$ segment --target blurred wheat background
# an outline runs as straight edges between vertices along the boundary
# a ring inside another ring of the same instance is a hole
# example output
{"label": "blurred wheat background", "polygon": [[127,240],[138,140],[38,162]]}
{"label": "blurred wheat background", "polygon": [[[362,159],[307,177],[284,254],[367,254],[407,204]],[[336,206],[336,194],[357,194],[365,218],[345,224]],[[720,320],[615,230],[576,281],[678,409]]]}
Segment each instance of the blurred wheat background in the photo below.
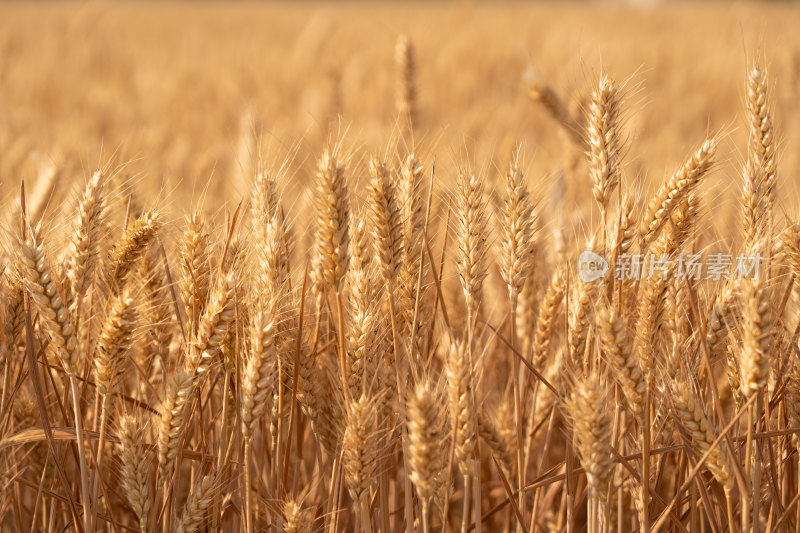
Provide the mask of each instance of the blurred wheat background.
{"label": "blurred wheat background", "polygon": [[[530,102],[527,89],[529,81],[543,78],[579,114],[603,70],[628,88],[625,135],[630,142],[624,175],[658,183],[695,141],[710,132],[724,132],[723,170],[713,180],[723,190],[737,178],[746,131],[741,122],[745,86],[741,76],[750,62],[758,58],[770,68],[783,169],[791,176],[797,164],[797,119],[800,84],[800,50],[794,31],[795,6],[780,3],[663,5],[650,8],[598,4],[478,3],[279,3],[190,4],[174,3],[124,3],[2,4],[0,40],[0,137],[3,149],[0,171],[6,184],[24,175],[33,178],[39,165],[50,160],[79,172],[115,155],[149,192],[165,191],[171,203],[183,205],[207,186],[233,200],[247,191],[231,187],[231,177],[242,172],[241,136],[253,134],[253,153],[278,158],[292,152],[295,180],[307,180],[313,157],[332,136],[345,129],[347,144],[367,150],[384,150],[397,137],[395,44],[399,35],[408,35],[415,48],[418,115],[413,138],[425,153],[436,156],[444,177],[467,154],[490,174],[502,174],[503,157],[515,143],[525,143],[531,183],[548,191],[545,182],[557,183],[564,166],[562,138],[544,110]],[[784,182],[788,196],[796,196],[793,182]]]}

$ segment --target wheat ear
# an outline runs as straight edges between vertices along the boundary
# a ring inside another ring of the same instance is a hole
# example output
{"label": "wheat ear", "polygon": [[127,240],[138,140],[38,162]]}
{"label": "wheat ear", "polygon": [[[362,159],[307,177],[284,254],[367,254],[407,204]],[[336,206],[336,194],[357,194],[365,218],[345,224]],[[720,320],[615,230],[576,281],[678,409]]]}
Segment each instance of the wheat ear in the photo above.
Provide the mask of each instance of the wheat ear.
{"label": "wheat ear", "polygon": [[159,486],[163,485],[172,469],[177,456],[186,420],[186,405],[193,390],[194,376],[182,369],[178,369],[172,377],[168,386],[166,398],[161,407],[161,417],[159,426],[157,446],[159,469]]}
{"label": "wheat ear", "polygon": [[277,356],[275,346],[275,333],[274,322],[269,310],[260,305],[252,319],[250,338],[251,342],[249,355],[246,362],[242,377],[241,394],[241,410],[242,430],[246,442],[250,441],[257,423],[266,411],[267,399],[274,385]]}
{"label": "wheat ear", "polygon": [[447,357],[446,368],[448,407],[454,424],[455,446],[455,452],[460,469],[465,476],[470,474],[470,462],[475,453],[477,438],[477,418],[473,395],[474,373],[469,363],[467,350],[463,342],[453,340]]}
{"label": "wheat ear", "polygon": [[397,41],[395,49],[395,60],[397,71],[397,86],[396,105],[398,114],[403,120],[407,121],[407,125],[412,131],[416,121],[417,108],[416,105],[416,94],[415,73],[416,65],[414,47],[409,37],[405,35],[401,35]]}
{"label": "wheat ear", "polygon": [[[424,201],[421,182],[423,167],[415,155],[411,154],[404,159],[400,169],[396,190],[397,203],[400,214],[402,228],[401,232],[403,239],[403,259],[398,284],[398,300],[397,304],[399,320],[404,328],[411,325],[417,300],[417,285],[419,277],[420,259],[425,228],[425,222]],[[422,276],[424,281],[427,269],[423,269]],[[425,305],[422,295],[420,295],[420,304]]]}
{"label": "wheat ear", "polygon": [[158,213],[151,210],[142,215],[128,227],[123,236],[113,246],[107,271],[110,288],[118,293],[138,259],[144,255],[150,245],[154,240],[161,223]]}
{"label": "wheat ear", "polygon": [[533,238],[534,218],[533,208],[520,166],[519,157],[519,150],[515,153],[506,176],[506,195],[501,213],[503,238],[502,243],[503,252],[500,258],[501,274],[508,288],[513,320],[518,301],[526,279],[531,274],[533,267],[533,256],[534,242]]}
{"label": "wheat ear", "polygon": [[578,380],[567,403],[568,410],[573,426],[573,433],[582,465],[586,471],[587,481],[593,498],[600,501],[605,501],[615,464],[613,459],[611,439],[611,421],[605,406],[606,391],[597,375],[593,374]]}
{"label": "wheat ear", "polygon": [[342,463],[346,485],[354,502],[361,504],[362,498],[367,496],[376,478],[381,441],[378,425],[376,402],[372,396],[362,395],[358,400],[354,400],[348,407],[342,447],[343,447]]}
{"label": "wheat ear", "polygon": [[359,220],[352,228],[352,256],[348,273],[348,282],[350,290],[349,307],[350,324],[347,340],[347,362],[346,373],[350,390],[359,395],[381,384],[376,372],[384,366],[382,361],[378,361],[376,356],[380,351],[380,336],[376,330],[378,326],[377,305],[377,293],[375,285],[371,282],[374,271],[370,266],[368,241],[364,222]]}
{"label": "wheat ear", "polygon": [[600,312],[598,316],[601,346],[609,365],[613,369],[629,407],[639,423],[643,423],[644,396],[647,384],[629,340],[624,321],[613,308],[607,308]]}
{"label": "wheat ear", "polygon": [[533,364],[537,369],[543,369],[550,349],[550,345],[554,334],[558,312],[564,297],[564,277],[562,273],[556,271],[551,278],[540,306],[536,324],[535,336],[532,353],[533,353]]}
{"label": "wheat ear", "polygon": [[70,261],[72,268],[70,272],[71,290],[77,299],[75,303],[79,305],[83,296],[93,284],[96,264],[99,253],[98,246],[101,241],[101,236],[104,220],[104,203],[103,178],[101,173],[97,171],[92,176],[87,185],[79,206],[76,227],[72,235],[70,246]]}
{"label": "wheat ear", "polygon": [[216,490],[216,480],[214,475],[210,474],[203,477],[193,488],[187,500],[182,514],[180,519],[175,527],[175,533],[192,533],[199,530],[207,520],[207,513]]}
{"label": "wheat ear", "polygon": [[767,290],[764,286],[763,277],[759,280],[743,280],[740,284],[740,300],[742,307],[742,321],[741,325],[742,351],[739,360],[741,372],[741,385],[743,395],[747,398],[754,394],[765,385],[769,377],[770,359],[770,346],[773,333],[771,323],[771,310]]}
{"label": "wheat ear", "polygon": [[[482,285],[487,273],[487,224],[483,194],[483,182],[473,173],[460,173],[458,179],[456,201],[457,230],[456,234],[457,250],[457,269],[466,301],[469,331],[473,326],[472,322],[476,319],[481,299]],[[469,344],[473,340],[470,335]]]}
{"label": "wheat ear", "polygon": [[547,81],[540,77],[537,77],[528,83],[528,94],[532,101],[540,103],[547,111],[559,124],[568,135],[574,145],[582,148],[587,145],[583,136],[583,129],[577,119],[570,112],[557,93]]}
{"label": "wheat ear", "polygon": [[229,327],[235,318],[234,295],[236,284],[236,275],[230,272],[225,275],[221,276],[209,303],[199,323],[197,335],[189,344],[185,366],[188,372],[199,377],[207,372],[210,366],[221,353],[221,346]]}
{"label": "wheat ear", "polygon": [[314,273],[316,277],[315,282],[319,285],[318,290],[324,291],[327,287],[339,292],[348,266],[349,222],[349,205],[344,166],[340,162],[335,151],[325,150],[319,161],[316,182],[314,199],[317,209],[314,258],[315,264]]}
{"label": "wheat ear", "polygon": [[63,299],[58,285],[54,279],[52,270],[43,246],[34,234],[27,240],[19,245],[20,252],[17,256],[17,268],[26,288],[29,292],[32,304],[40,314],[40,323],[44,328],[64,370],[70,374],[74,374],[76,370],[77,356],[77,342],[72,314]]}
{"label": "wheat ear", "polygon": [[370,210],[372,221],[372,228],[373,242],[382,267],[382,274],[389,292],[394,289],[401,266],[403,254],[403,240],[401,216],[397,203],[395,187],[391,174],[385,163],[373,158],[369,165],[371,177],[370,186]]}
{"label": "wheat ear", "polygon": [[406,408],[406,422],[408,429],[408,442],[409,464],[411,471],[409,476],[416,490],[423,507],[423,520],[427,520],[427,516],[430,503],[444,488],[447,467],[446,442],[448,441],[444,405],[440,396],[431,384],[426,381],[418,384],[408,400]]}
{"label": "wheat ear", "polygon": [[734,481],[730,465],[724,452],[718,444],[712,451],[711,446],[717,439],[718,434],[713,427],[707,416],[703,405],[698,402],[691,388],[690,384],[683,380],[677,380],[672,385],[672,401],[679,421],[697,447],[697,451],[703,456],[711,450],[706,463],[707,467],[717,480],[727,490],[732,490]]}
{"label": "wheat ear", "polygon": [[145,448],[141,444],[141,426],[135,418],[129,416],[125,416],[120,419],[118,434],[120,462],[120,479],[123,492],[130,506],[138,520],[141,533],[147,532],[148,516],[152,501],[152,495],[149,471],[151,463]]}
{"label": "wheat ear", "polygon": [[299,503],[293,500],[288,500],[283,503],[281,511],[282,522],[282,528],[279,530],[283,533],[311,533],[313,524],[313,520],[308,509],[304,509]]}
{"label": "wheat ear", "polygon": [[593,94],[588,114],[587,129],[589,164],[589,173],[592,183],[594,197],[600,209],[602,220],[607,221],[606,216],[611,195],[619,182],[619,161],[621,145],[619,126],[619,109],[620,105],[618,90],[607,76],[603,76]]}
{"label": "wheat ear", "polygon": [[180,269],[182,274],[179,285],[181,299],[185,309],[190,333],[196,332],[200,318],[204,312],[210,290],[211,279],[210,250],[209,238],[204,221],[199,213],[195,212],[192,216],[186,218],[186,230],[184,231],[180,249],[179,260]]}
{"label": "wheat ear", "polygon": [[660,188],[648,205],[647,214],[642,223],[642,252],[646,251],[650,244],[658,235],[661,229],[667,222],[673,210],[680,201],[686,198],[696,187],[703,176],[707,174],[712,166],[716,143],[713,139],[708,139],[701,146]]}
{"label": "wheat ear", "polygon": [[749,73],[747,87],[747,115],[750,123],[748,155],[744,171],[744,184],[742,198],[744,239],[746,246],[751,246],[771,232],[771,219],[775,202],[776,188],[776,164],[773,125],[767,97],[767,77],[765,71],[755,67]]}

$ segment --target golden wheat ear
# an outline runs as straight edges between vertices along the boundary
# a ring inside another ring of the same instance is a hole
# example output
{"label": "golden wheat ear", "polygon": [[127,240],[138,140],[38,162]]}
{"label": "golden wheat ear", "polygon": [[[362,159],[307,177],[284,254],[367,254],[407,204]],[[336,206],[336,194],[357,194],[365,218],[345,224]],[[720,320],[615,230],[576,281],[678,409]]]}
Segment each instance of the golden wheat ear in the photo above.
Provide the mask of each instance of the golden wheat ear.
{"label": "golden wheat ear", "polygon": [[619,162],[621,147],[621,137],[619,129],[620,101],[618,90],[607,76],[603,76],[600,80],[597,87],[593,93],[588,115],[587,135],[589,148],[589,173],[592,184],[593,195],[600,209],[602,220],[607,223],[607,214],[610,200],[614,190],[619,185]]}
{"label": "golden wheat ear", "polygon": [[187,317],[188,330],[192,333],[196,332],[200,317],[204,312],[210,290],[211,280],[211,255],[210,238],[207,231],[205,222],[198,211],[186,218],[186,226],[181,243],[179,258],[180,271],[182,275],[179,283],[180,295]]}
{"label": "golden wheat ear", "polygon": [[464,475],[470,475],[471,461],[474,457],[477,441],[477,415],[473,392],[473,388],[475,384],[474,372],[470,364],[468,351],[464,342],[453,340],[450,346],[445,367],[447,386],[448,409],[454,425],[455,445],[455,452],[459,467]]}
{"label": "golden wheat ear", "polygon": [[349,259],[349,220],[350,214],[349,199],[345,175],[345,168],[335,151],[328,149],[322,155],[318,163],[314,199],[317,211],[314,245],[314,281],[319,292],[324,292],[329,289],[336,291],[341,290]]}
{"label": "golden wheat ear", "polygon": [[448,458],[447,453],[449,437],[445,406],[441,393],[429,382],[423,381],[415,387],[406,403],[406,424],[408,428],[408,446],[410,473],[409,478],[414,485],[423,507],[423,514],[427,515],[430,503],[444,488]]}
{"label": "golden wheat ear", "polygon": [[646,392],[647,383],[634,352],[624,321],[612,307],[607,307],[598,314],[600,344],[607,361],[620,385],[628,405],[638,423],[644,423],[644,396]]}
{"label": "golden wheat ear", "polygon": [[696,188],[701,179],[711,170],[717,142],[713,139],[707,139],[672,176],[672,177],[663,183],[648,205],[647,212],[642,222],[641,237],[641,252],[646,252],[650,245],[656,238],[665,224],[667,224],[673,210],[680,201],[688,197]]}
{"label": "golden wheat ear", "polygon": [[395,49],[395,61],[397,72],[396,106],[398,115],[403,124],[409,131],[413,131],[417,120],[416,64],[414,45],[407,35],[399,35]]}
{"label": "golden wheat ear", "polygon": [[153,210],[144,213],[131,224],[120,239],[113,245],[107,270],[108,287],[116,293],[120,292],[129,274],[133,269],[136,263],[147,251],[149,247],[154,241],[161,224],[160,214]]}
{"label": "golden wheat ear", "polygon": [[153,498],[150,477],[152,458],[147,452],[146,447],[141,444],[142,425],[137,419],[131,416],[123,416],[120,420],[117,434],[119,441],[118,445],[120,461],[120,480],[124,495],[138,520],[139,528],[142,533],[146,532]]}
{"label": "golden wheat ear", "polygon": [[746,108],[749,125],[749,138],[747,159],[744,168],[744,182],[741,200],[742,210],[742,223],[745,246],[750,248],[759,240],[771,235],[776,197],[777,170],[774,140],[774,129],[767,92],[767,72],[755,66],[748,75]]}
{"label": "golden wheat ear", "polygon": [[596,373],[578,380],[567,403],[567,409],[573,425],[573,435],[587,478],[587,482],[593,498],[602,501],[606,499],[615,464],[612,452],[611,429],[611,421],[608,411],[604,408],[605,404],[606,391]]}
{"label": "golden wheat ear", "polygon": [[519,296],[523,289],[525,282],[532,272],[534,259],[533,255],[534,245],[533,231],[534,227],[534,213],[524,176],[520,167],[519,151],[516,151],[506,175],[506,195],[501,213],[502,239],[502,254],[500,258],[501,274],[508,288],[512,312],[516,312]]}
{"label": "golden wheat ear", "polygon": [[215,494],[219,489],[217,485],[217,477],[213,474],[209,474],[202,477],[193,487],[186,502],[182,513],[175,527],[175,533],[193,533],[199,530],[208,520],[207,514],[213,498]]}
{"label": "golden wheat ear", "polygon": [[69,273],[72,293],[76,296],[76,305],[80,306],[80,301],[94,283],[95,270],[98,261],[102,230],[105,222],[105,196],[103,174],[97,170],[87,184],[82,198],[79,205],[76,226],[71,238],[68,263],[73,266]]}
{"label": "golden wheat ear", "polygon": [[678,379],[671,384],[671,396],[677,419],[692,441],[698,448],[698,452],[702,455],[711,452],[705,464],[717,480],[728,491],[732,490],[734,482],[732,471],[727,455],[721,447],[722,442],[712,449],[711,446],[717,439],[718,434],[708,418],[704,406],[698,402],[690,383],[685,380]]}

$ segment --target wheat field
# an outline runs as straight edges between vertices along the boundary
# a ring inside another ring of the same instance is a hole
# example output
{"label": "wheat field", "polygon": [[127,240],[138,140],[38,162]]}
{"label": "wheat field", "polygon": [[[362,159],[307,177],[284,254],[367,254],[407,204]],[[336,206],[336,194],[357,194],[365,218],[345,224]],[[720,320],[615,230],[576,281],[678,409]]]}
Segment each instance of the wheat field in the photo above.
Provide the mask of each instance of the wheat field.
{"label": "wheat field", "polygon": [[455,2],[142,3],[138,2],[0,3],[0,374],[0,531],[227,532],[701,532],[800,531],[800,189],[800,39],[796,31],[800,8],[790,3],[639,5],[593,3]]}

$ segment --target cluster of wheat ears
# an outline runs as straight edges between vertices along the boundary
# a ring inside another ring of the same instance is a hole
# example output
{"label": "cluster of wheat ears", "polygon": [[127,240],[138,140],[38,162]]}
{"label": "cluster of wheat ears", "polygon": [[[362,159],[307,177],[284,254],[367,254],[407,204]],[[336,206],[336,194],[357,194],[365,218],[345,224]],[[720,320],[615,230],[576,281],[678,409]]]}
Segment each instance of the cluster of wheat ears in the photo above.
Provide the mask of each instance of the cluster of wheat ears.
{"label": "cluster of wheat ears", "polygon": [[[648,201],[620,174],[627,149],[622,89],[601,75],[582,116],[577,116],[546,83],[532,83],[530,95],[550,112],[587,160],[586,188],[591,187],[599,216],[586,242],[567,243],[564,235],[544,236],[537,202],[527,188],[521,149],[509,155],[503,189],[487,192],[484,177],[466,164],[457,176],[438,177],[434,159],[424,160],[404,142],[361,165],[340,138],[319,156],[313,187],[313,220],[302,219],[286,207],[282,193],[290,177],[285,166],[263,164],[251,178],[251,193],[217,225],[197,209],[181,222],[170,221],[163,209],[142,207],[127,182],[111,167],[92,173],[69,221],[44,217],[55,172],[42,178],[38,193],[20,188],[19,203],[7,218],[3,263],[0,515],[3,530],[94,531],[473,531],[704,531],[797,530],[800,526],[800,482],[797,433],[800,429],[800,354],[793,293],[800,266],[800,225],[778,215],[776,143],[765,71],[755,66],[748,74],[746,100],[749,140],[744,156],[740,244],[724,243],[724,251],[762,257],[759,276],[708,281],[678,276],[674,265],[658,275],[616,279],[616,266],[623,255],[673,259],[698,250],[706,178],[715,168],[716,137],[704,139]],[[413,48],[402,38],[398,45],[398,110],[406,139],[416,120]],[[578,253],[588,246],[611,264],[604,277],[590,282],[577,275]],[[353,191],[353,172],[364,172],[367,190]],[[456,184],[452,191],[433,194],[441,179]],[[503,285],[484,282],[497,271]],[[431,216],[435,203],[447,215]]]}

